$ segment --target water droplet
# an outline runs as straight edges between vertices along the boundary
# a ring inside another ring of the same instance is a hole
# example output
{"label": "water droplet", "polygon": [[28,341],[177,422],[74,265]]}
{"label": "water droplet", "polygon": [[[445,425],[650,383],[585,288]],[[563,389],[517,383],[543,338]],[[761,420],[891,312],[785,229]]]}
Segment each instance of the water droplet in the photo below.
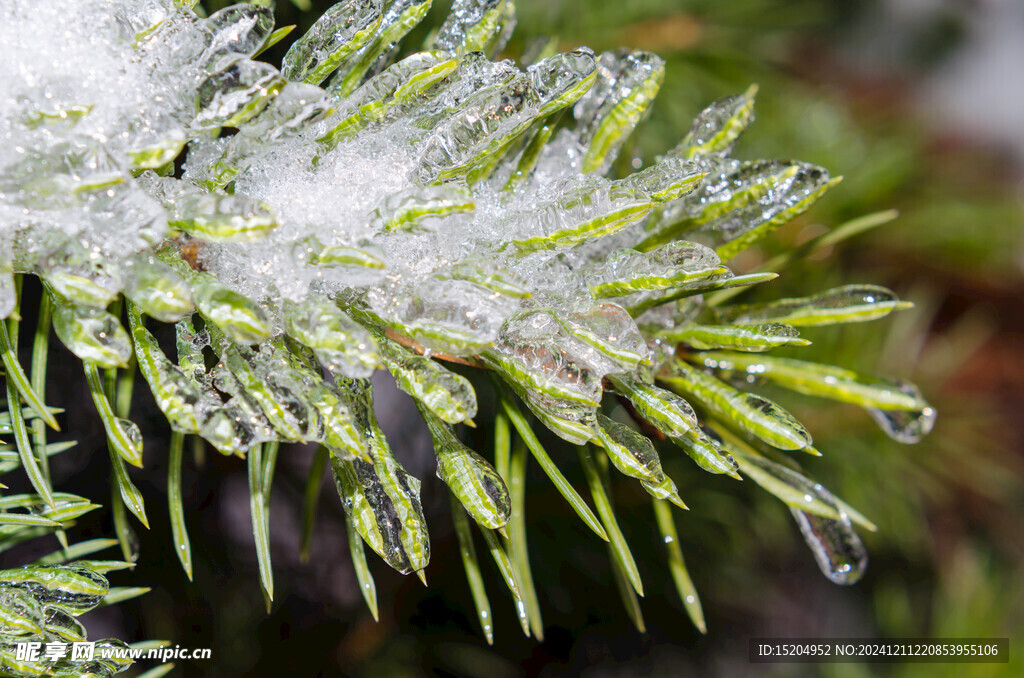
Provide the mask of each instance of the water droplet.
{"label": "water droplet", "polygon": [[[889,437],[901,443],[908,444],[916,444],[933,429],[937,416],[937,411],[929,406],[916,411],[898,410],[884,410],[873,408],[867,410],[878,425]],[[898,381],[898,390],[917,399],[923,399],[921,392],[914,384],[904,381]]]}
{"label": "water droplet", "polygon": [[[867,565],[868,557],[862,542],[852,527],[848,516],[840,510],[838,520],[827,518],[791,507],[791,512],[800,528],[802,534],[813,554],[821,571],[834,583],[842,585],[850,585],[856,583],[861,577]],[[829,494],[822,488],[821,493]]]}

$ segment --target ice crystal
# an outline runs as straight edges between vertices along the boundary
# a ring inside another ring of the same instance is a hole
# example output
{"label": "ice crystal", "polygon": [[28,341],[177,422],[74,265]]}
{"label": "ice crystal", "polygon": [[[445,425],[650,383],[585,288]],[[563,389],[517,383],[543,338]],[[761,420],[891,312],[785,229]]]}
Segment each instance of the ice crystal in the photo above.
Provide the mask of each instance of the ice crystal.
{"label": "ice crystal", "polygon": [[[775,303],[704,307],[701,294],[770,280],[774,273],[733,274],[730,257],[806,209],[836,181],[822,168],[795,161],[739,161],[727,156],[753,115],[753,90],[709,106],[676,148],[648,168],[624,177],[612,171],[615,159],[654,101],[665,71],[661,58],[643,51],[592,52],[584,48],[523,65],[496,58],[516,21],[511,1],[461,0],[423,51],[404,52],[399,40],[424,16],[429,3],[406,0],[342,0],[290,47],[280,69],[252,58],[273,33],[272,13],[257,4],[237,4],[204,19],[172,0],[15,0],[0,7],[0,41],[7,46],[0,81],[0,316],[14,310],[14,273],[39,275],[55,303],[57,336],[92,369],[124,367],[133,354],[175,431],[200,435],[224,453],[242,454],[266,441],[317,441],[330,450],[336,482],[354,528],[387,562],[405,573],[424,569],[430,553],[417,482],[396,461],[374,419],[368,377],[382,366],[415,398],[435,440],[441,478],[483,528],[502,529],[512,512],[502,473],[460,441],[449,425],[472,421],[478,406],[471,382],[435,357],[490,369],[505,400],[512,391],[560,438],[603,447],[616,468],[640,481],[653,496],[683,504],[647,436],[600,413],[606,390],[620,394],[636,418],[676,443],[706,471],[737,476],[756,445],[815,452],[808,430],[777,404],[736,387],[763,377],[795,390],[860,403],[898,440],[911,443],[928,431],[935,414],[914,388],[803,362],[750,356],[777,346],[807,344],[794,327],[869,320],[906,306],[885,288],[858,285]],[[827,525],[801,508],[793,511],[830,578],[844,583],[855,573],[835,574],[816,526]],[[109,413],[104,419],[126,461],[142,463],[136,428]],[[145,318],[177,323],[178,359],[165,356],[145,325]],[[547,459],[545,468],[591,527],[604,534],[595,517]],[[128,300],[129,334],[107,308],[121,293]],[[514,421],[536,457],[547,458],[521,419]],[[853,534],[844,512],[830,522]],[[780,480],[761,483],[784,498]],[[746,463],[764,478],[775,471]],[[183,173],[173,164],[185,150]]]}

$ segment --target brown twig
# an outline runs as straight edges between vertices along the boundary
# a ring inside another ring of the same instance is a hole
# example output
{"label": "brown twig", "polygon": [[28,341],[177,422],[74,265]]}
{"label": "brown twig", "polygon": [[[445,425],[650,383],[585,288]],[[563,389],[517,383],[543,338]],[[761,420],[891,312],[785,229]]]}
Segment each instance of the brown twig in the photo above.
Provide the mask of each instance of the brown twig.
{"label": "brown twig", "polygon": [[[426,354],[428,349],[420,343],[404,335],[399,334],[390,328],[385,330],[385,335],[389,338],[396,342],[420,355]],[[429,357],[433,357],[445,361],[480,369],[485,369],[484,365],[475,359],[456,356],[441,352],[430,350]]]}

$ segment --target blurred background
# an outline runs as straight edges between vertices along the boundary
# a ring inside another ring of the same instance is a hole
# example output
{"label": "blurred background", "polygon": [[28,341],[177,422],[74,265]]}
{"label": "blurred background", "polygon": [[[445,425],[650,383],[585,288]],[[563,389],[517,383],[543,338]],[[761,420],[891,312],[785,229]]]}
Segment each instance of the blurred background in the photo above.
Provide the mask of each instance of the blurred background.
{"label": "blurred background", "polygon": [[[185,505],[195,562],[195,583],[186,581],[173,552],[165,498],[166,425],[141,386],[133,415],[147,439],[147,469],[132,475],[148,501],[152,531],[137,530],[141,555],[135,573],[112,575],[114,585],[150,585],[154,590],[140,599],[88,615],[89,637],[165,638],[184,647],[211,647],[212,660],[182,663],[175,675],[194,676],[535,676],[1024,676],[1024,453],[1024,87],[1024,2],[1005,0],[517,0],[519,26],[506,54],[515,58],[542,36],[556,36],[561,50],[587,44],[597,51],[623,46],[658,52],[669,68],[653,111],[623,154],[647,163],[677,142],[704,105],[758,83],[757,120],[737,146],[738,158],[794,157],[822,165],[846,179],[814,208],[736,265],[743,270],[858,216],[894,208],[900,215],[885,225],[788,268],[767,293],[778,298],[860,281],[888,285],[917,308],[874,323],[807,331],[814,343],[801,356],[915,381],[940,413],[934,432],[916,447],[892,443],[860,409],[783,394],[778,399],[808,425],[824,457],[804,463],[805,470],[879,525],[876,533],[861,533],[872,557],[865,578],[853,588],[836,587],[821,575],[783,505],[758,487],[702,473],[686,458],[664,458],[691,512],[676,515],[682,547],[707,616],[708,634],[693,629],[675,592],[646,497],[635,483],[615,485],[616,508],[644,579],[646,634],[634,629],[616,593],[605,547],[578,520],[537,468],[529,479],[527,508],[532,561],[546,627],[544,642],[523,638],[499,574],[481,560],[495,618],[496,644],[489,648],[478,627],[429,442],[410,401],[383,378],[377,385],[377,414],[399,458],[422,482],[433,547],[428,589],[373,559],[381,619],[375,624],[359,594],[347,549],[342,510],[333,487],[325,481],[310,562],[299,562],[300,511],[311,448],[282,449],[271,501],[271,535],[277,597],[268,616],[259,589],[244,463],[210,453],[185,465]],[[1011,664],[750,665],[746,639],[760,636],[1010,637]],[[108,467],[101,429],[77,365],[61,347],[66,387],[47,398],[73,415],[80,447],[53,461],[55,486],[109,504]],[[278,0],[278,25],[308,26],[331,2]],[[109,514],[101,511],[78,530],[79,539],[112,535]],[[570,481],[584,484],[573,455],[557,451]],[[424,26],[440,24],[448,4],[438,0]],[[427,33],[420,28],[404,44],[410,48]],[[488,440],[490,422],[479,420],[481,440]],[[283,44],[265,56],[279,63]],[[206,2],[210,12],[228,3]]]}

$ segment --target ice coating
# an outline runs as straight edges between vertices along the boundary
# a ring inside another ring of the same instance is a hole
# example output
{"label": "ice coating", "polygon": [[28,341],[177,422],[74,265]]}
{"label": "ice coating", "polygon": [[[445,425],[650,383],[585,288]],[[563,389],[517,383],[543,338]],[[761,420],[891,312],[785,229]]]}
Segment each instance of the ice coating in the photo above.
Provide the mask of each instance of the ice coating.
{"label": "ice coating", "polygon": [[[0,139],[0,252],[6,260],[16,259],[19,268],[50,268],[49,258],[82,265],[94,251],[113,261],[162,239],[167,230],[160,206],[136,186],[129,169],[141,166],[157,166],[176,156],[186,138],[185,126],[190,119],[197,74],[214,34],[193,16],[173,12],[160,3],[110,0],[86,0],[80,3],[15,1],[0,8],[0,36],[7,56],[0,64]],[[160,27],[132,46],[139,22],[162,20]],[[121,220],[118,229],[109,228],[111,217]],[[158,50],[173,41],[175,49]]]}
{"label": "ice coating", "polygon": [[[104,200],[124,189],[135,202],[137,244],[112,253],[110,245],[77,238],[105,256],[97,265],[68,238],[57,239],[58,258],[40,246],[15,259],[19,266],[44,270],[58,291],[76,302],[103,308],[126,283],[117,263],[124,251],[154,246],[174,228],[202,241],[198,259],[217,282],[264,306],[267,319],[280,316],[282,301],[303,303],[310,297],[359,299],[369,316],[432,348],[458,354],[476,353],[496,343],[502,325],[521,308],[544,308],[585,315],[597,306],[576,269],[611,249],[592,244],[644,219],[654,205],[696,188],[702,176],[692,163],[672,158],[621,181],[582,171],[580,152],[600,137],[613,146],[631,131],[648,106],[661,78],[661,61],[647,53],[607,53],[598,60],[586,50],[555,55],[522,70],[510,61],[494,62],[466,48],[492,43],[511,21],[506,3],[461,2],[441,31],[435,46],[460,54],[454,60],[442,52],[414,55],[375,76],[347,97],[286,80],[322,81],[351,54],[384,37],[415,4],[349,0],[334,6],[289,51],[283,70],[249,59],[273,28],[266,9],[245,4],[226,9],[204,20],[166,0],[134,4],[95,1],[80,5],[81,25],[92,27],[105,12],[121,18],[121,34],[108,27],[90,37],[74,30],[65,48],[80,71],[91,62],[84,53],[98,40],[106,49],[88,51],[96,66],[80,78],[98,101],[69,95],[52,103],[61,125],[71,130],[59,151],[77,158],[97,176],[75,177],[74,195],[107,187]],[[117,144],[96,145],[98,136],[137,139],[110,126],[132,126],[138,104],[152,98],[167,109],[149,117],[167,124],[140,136],[156,138],[160,149],[223,125],[240,128],[233,138],[196,138],[189,149],[184,180],[131,171],[156,165],[153,156],[141,163]],[[578,130],[553,141],[537,158],[532,177],[504,191],[517,148],[545,117],[577,102]],[[209,316],[221,290],[211,281],[178,295],[187,309],[190,293]],[[614,277],[651,275],[640,260],[606,264]],[[270,327],[264,323],[232,336],[237,341],[260,340]],[[643,357],[636,349],[614,341],[599,352]],[[98,77],[99,69],[116,66],[125,74],[120,82]],[[7,11],[30,23],[40,13],[17,6]],[[597,335],[585,322],[575,322],[584,341]],[[19,200],[30,200],[23,178],[16,172]],[[140,92],[138,101],[114,95],[114,88]],[[128,278],[162,284],[165,280],[132,273]],[[466,275],[485,261],[491,272]],[[85,150],[69,154],[65,145],[78,143]],[[652,262],[670,263],[656,250]],[[123,215],[108,206],[103,216]],[[712,263],[713,252],[696,257]]]}
{"label": "ice coating", "polygon": [[811,343],[807,340],[801,338],[798,331],[791,326],[779,323],[769,323],[758,325],[704,325],[693,323],[679,327],[668,327],[658,332],[659,336],[683,343],[698,349],[712,349],[725,348],[753,352],[762,352],[777,346],[805,346]]}
{"label": "ice coating", "polygon": [[[110,600],[108,596],[112,588],[103,573],[110,571],[99,561],[78,561],[70,564],[44,566],[38,565],[0,571],[0,577],[6,582],[0,595],[0,614],[3,620],[5,643],[10,647],[16,642],[34,642],[43,645],[49,642],[72,644],[87,642],[86,628],[77,618]],[[110,653],[112,658],[95,661],[66,653],[62,656],[47,660],[46,672],[50,674],[85,675],[110,678],[131,666],[134,660],[127,658],[128,646],[115,638],[95,640],[96,653]],[[37,668],[28,672],[19,671],[21,666],[38,663],[14,659],[13,649],[4,660],[5,675],[28,675],[43,673]]]}
{"label": "ice coating", "polygon": [[[23,240],[25,252],[6,254],[22,270],[44,270],[61,293],[79,304],[88,298],[79,285],[69,294],[62,270],[87,281],[96,307],[104,307],[124,285],[124,254],[155,246],[176,228],[204,242],[199,258],[206,270],[239,294],[274,307],[283,299],[303,303],[312,292],[332,299],[357,289],[373,315],[433,348],[459,354],[493,344],[503,323],[531,297],[582,312],[589,306],[587,290],[568,287],[553,252],[617,231],[645,217],[656,200],[647,181],[622,182],[580,173],[573,149],[541,158],[533,180],[504,192],[503,156],[536,122],[584,97],[598,73],[594,57],[585,50],[550,57],[525,70],[469,51],[457,63],[438,51],[436,58],[413,55],[345,98],[287,80],[321,81],[382,29],[379,2],[350,1],[333,6],[289,51],[283,71],[249,58],[273,27],[267,10],[242,4],[203,19],[161,0],[136,5],[96,1],[80,5],[81,25],[92,26],[104,13],[118,15],[135,33],[122,35],[100,30],[62,47],[78,68],[95,63],[87,75],[66,69],[96,92],[95,100],[68,94],[51,102],[57,120],[71,131],[57,151],[93,171],[87,176],[71,175],[76,202],[91,191],[106,190],[84,202],[93,219],[68,219],[66,199],[54,200],[52,236]],[[510,21],[505,3],[459,4],[436,45],[457,52],[482,40],[491,46]],[[141,134],[167,152],[140,163],[118,145],[96,143],[98,138],[135,138],[113,126],[132,127],[140,110],[166,126]],[[190,147],[184,181],[147,172],[133,179],[130,169],[152,167],[174,153],[188,137],[224,126],[240,127],[231,139],[197,138]],[[517,293],[459,273],[476,260],[541,286]],[[607,93],[586,107],[580,123],[592,135],[623,102]],[[622,70],[610,69],[619,57],[605,56],[607,77],[644,80],[653,56],[622,56]],[[25,190],[24,172],[50,170],[43,158],[15,171],[18,204],[44,197]],[[130,219],[117,231],[99,225],[126,212],[124,200],[131,200]],[[394,3],[383,9],[390,26],[414,5]],[[98,77],[104,69],[123,72],[121,81]],[[16,8],[19,20],[48,15]],[[154,100],[165,102],[158,115],[144,107]],[[114,95],[125,90],[138,93],[138,100]],[[89,263],[97,247],[104,264]],[[684,178],[693,172],[681,166],[676,173]],[[3,110],[9,119],[26,112]],[[337,138],[340,123],[348,136]]]}
{"label": "ice coating", "polygon": [[326,89],[343,97],[351,93],[360,83],[367,71],[375,72],[380,68],[387,66],[388,54],[394,52],[398,41],[421,21],[430,7],[432,0],[392,0],[382,5],[382,18],[373,35],[357,54],[344,61],[337,71],[332,75]]}
{"label": "ice coating", "polygon": [[640,480],[644,488],[653,496],[670,500],[681,507],[685,507],[680,498],[675,484],[663,471],[660,459],[651,441],[625,425],[599,414],[598,419],[598,439],[608,455],[613,465],[623,474]]}
{"label": "ice coating", "polygon": [[[253,5],[234,5],[204,20],[166,0],[106,0],[23,2],[19,0],[0,7],[0,38],[9,51],[0,71],[0,261],[12,263],[14,271],[38,273],[65,299],[99,308],[106,307],[119,289],[145,299],[152,290],[137,283],[152,278],[134,271],[139,254],[158,245],[173,232],[168,225],[216,238],[250,237],[276,225],[268,212],[242,195],[225,196],[196,191],[190,185],[141,171],[158,168],[162,174],[197,131],[246,121],[258,113],[283,83],[274,67],[248,60],[274,26],[270,10]],[[0,311],[9,303],[0,297]]]}
{"label": "ice coating", "polygon": [[670,156],[686,158],[699,158],[703,156],[724,157],[732,148],[733,144],[754,119],[754,96],[757,91],[757,86],[753,85],[741,95],[726,98],[715,103],[703,110],[694,121],[689,131],[680,143],[669,152]]}
{"label": "ice coating", "polygon": [[745,374],[748,380],[763,379],[774,382],[786,388],[811,395],[857,404],[866,409],[885,432],[895,440],[908,444],[919,442],[933,427],[937,414],[914,384],[905,381],[880,379],[863,375],[840,367],[791,359],[741,353],[707,352],[700,355],[704,366],[721,370],[726,374]]}
{"label": "ice coating", "polygon": [[454,0],[451,13],[439,29],[435,44],[438,48],[453,52],[463,50],[469,52],[479,51],[491,54],[498,52],[503,47],[515,25],[514,6],[512,0]]}
{"label": "ice coating", "polygon": [[656,55],[641,51],[631,52],[623,50],[615,53],[607,52],[600,56],[596,84],[574,108],[574,115],[580,124],[581,139],[587,148],[582,167],[584,171],[606,171],[628,136],[648,111],[664,77],[664,61]]}
{"label": "ice coating", "polygon": [[[546,59],[524,73],[510,62],[492,62],[472,53],[454,67],[443,53],[415,54],[376,76],[346,99],[331,100],[337,112],[296,135],[273,144],[252,143],[244,169],[233,175],[235,191],[271,208],[278,226],[255,243],[206,244],[201,255],[205,267],[251,298],[262,300],[284,297],[300,303],[312,292],[335,298],[358,288],[370,312],[384,323],[434,349],[455,354],[475,353],[496,342],[501,326],[532,297],[567,311],[589,309],[594,303],[584,287],[570,288],[553,251],[620,229],[646,215],[656,200],[639,187],[672,187],[667,170],[637,185],[579,173],[569,157],[546,157],[538,172],[544,179],[503,192],[504,173],[485,178],[493,154],[515,140],[544,111],[573,103],[594,79],[594,57],[581,51]],[[379,252],[383,267],[310,265],[325,251],[340,248]],[[215,151],[188,158],[186,177],[200,181],[214,173]],[[672,174],[690,182],[694,175],[690,165],[679,165]],[[416,95],[417,79],[427,75],[434,83]],[[492,272],[466,275],[485,261]],[[424,182],[435,177],[448,177],[443,184]],[[509,287],[501,279],[521,281]]]}
{"label": "ice coating", "polygon": [[603,262],[591,268],[587,276],[587,283],[592,295],[599,297],[620,296],[639,291],[668,289],[696,279],[726,272],[725,268],[720,266],[720,259],[712,250],[699,244],[682,241],[666,245],[649,252],[640,252],[630,249],[616,250]]}
{"label": "ice coating", "polygon": [[865,321],[883,317],[893,311],[911,307],[910,303],[901,301],[894,292],[878,285],[846,285],[803,298],[784,299],[762,304],[736,305],[722,309],[718,315],[721,319],[734,323],[767,322],[784,322],[793,326],[808,326]]}
{"label": "ice coating", "polygon": [[[38,275],[54,303],[55,333],[91,370],[123,368],[134,355],[164,415],[176,430],[197,433],[223,453],[241,455],[267,440],[316,442],[329,449],[340,494],[357,533],[397,570],[422,572],[430,557],[418,483],[396,460],[374,420],[368,377],[385,367],[432,425],[441,476],[480,524],[496,529],[509,518],[508,498],[498,472],[462,444],[451,424],[472,424],[478,403],[471,382],[441,360],[488,368],[503,399],[516,394],[542,423],[568,442],[602,444],[620,470],[639,478],[650,494],[682,504],[648,437],[669,439],[706,471],[738,477],[737,462],[708,428],[705,414],[780,449],[813,451],[808,431],[781,407],[707,373],[713,369],[755,385],[759,377],[798,391],[859,403],[897,440],[915,442],[931,428],[935,413],[909,384],[863,377],[836,367],[761,356],[772,347],[806,345],[795,328],[875,319],[908,306],[885,288],[857,284],[798,299],[717,307],[703,292],[770,281],[774,272],[735,275],[723,262],[807,208],[835,182],[824,169],[797,161],[731,159],[728,152],[753,117],[753,90],[707,107],[677,147],[642,170],[622,175],[618,155],[653,103],[664,76],[663,60],[648,52],[623,50],[595,55],[586,47],[523,64],[495,59],[516,22],[512,0],[459,0],[424,52],[410,53],[398,43],[424,16],[430,2],[413,0],[341,0],[294,40],[280,67],[252,59],[273,32],[272,12],[257,4],[233,5],[204,19],[174,0],[17,0],[0,7],[0,40],[11,47],[0,72],[0,318],[16,309],[16,274]],[[793,513],[831,579],[850,581],[861,568],[857,544],[839,521]],[[103,423],[135,457],[143,454],[137,426],[110,413]],[[177,357],[164,356],[146,322],[177,322]],[[639,432],[604,419],[612,392],[641,425]],[[122,294],[129,302],[127,332],[112,305]]]}
{"label": "ice coating", "polygon": [[282,73],[290,80],[302,81],[318,85],[351,54],[359,49],[368,42],[382,22],[381,0],[345,0],[332,6],[318,19],[307,33],[295,42],[283,58]]}

